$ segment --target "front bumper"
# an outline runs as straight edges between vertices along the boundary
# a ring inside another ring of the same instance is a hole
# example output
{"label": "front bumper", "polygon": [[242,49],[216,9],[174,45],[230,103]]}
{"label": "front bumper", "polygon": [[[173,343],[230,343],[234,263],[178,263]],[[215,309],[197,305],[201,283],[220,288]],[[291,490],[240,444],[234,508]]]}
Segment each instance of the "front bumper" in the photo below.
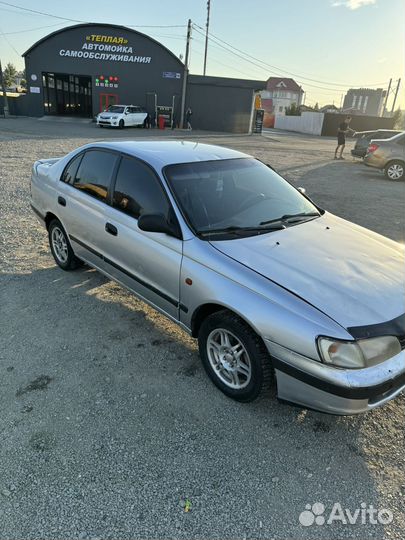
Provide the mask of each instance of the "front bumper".
{"label": "front bumper", "polygon": [[113,119],[101,119],[97,118],[97,125],[109,126],[116,127],[119,125],[119,120]]}
{"label": "front bumper", "polygon": [[264,341],[271,355],[277,379],[278,397],[283,400],[328,413],[340,415],[350,415],[365,412],[380,406],[394,398],[405,389],[405,350],[388,360],[378,365],[362,369],[347,369],[335,368],[309,358],[305,357],[269,340]]}

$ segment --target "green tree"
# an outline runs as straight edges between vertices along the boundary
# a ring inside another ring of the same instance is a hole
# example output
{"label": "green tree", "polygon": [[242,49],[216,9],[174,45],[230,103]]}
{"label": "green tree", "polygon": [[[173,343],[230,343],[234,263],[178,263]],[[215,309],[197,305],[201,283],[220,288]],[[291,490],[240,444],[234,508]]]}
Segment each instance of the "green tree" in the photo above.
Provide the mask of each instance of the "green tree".
{"label": "green tree", "polygon": [[301,114],[299,107],[297,107],[296,103],[292,103],[290,106],[285,109],[285,115],[290,116],[300,116]]}
{"label": "green tree", "polygon": [[402,112],[400,108],[398,106],[398,109],[394,112],[392,117],[394,120],[394,128],[399,129],[404,129],[404,117]]}
{"label": "green tree", "polygon": [[15,78],[17,74],[17,70],[14,64],[8,63],[5,67],[3,71],[3,79],[5,87],[8,88],[14,85],[15,83]]}

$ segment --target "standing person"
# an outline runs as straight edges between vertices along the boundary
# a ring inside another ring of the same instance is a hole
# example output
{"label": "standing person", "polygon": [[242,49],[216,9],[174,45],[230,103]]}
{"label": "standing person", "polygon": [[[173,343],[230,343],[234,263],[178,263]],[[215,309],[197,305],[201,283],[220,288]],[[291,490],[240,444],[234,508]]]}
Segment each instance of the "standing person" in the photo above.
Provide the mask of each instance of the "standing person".
{"label": "standing person", "polygon": [[187,128],[188,130],[192,130],[191,121],[191,117],[193,113],[192,112],[191,108],[189,107],[186,112],[186,122]]}
{"label": "standing person", "polygon": [[171,129],[173,130],[178,127],[178,124],[176,111],[173,111],[172,124]]}
{"label": "standing person", "polygon": [[[356,132],[348,127],[351,121],[351,116],[346,116],[345,120],[339,124],[337,135],[337,140],[338,144],[335,150],[334,160],[335,159],[345,160],[342,155],[345,145],[346,140],[345,139],[346,133],[351,132],[352,136]],[[340,157],[337,156],[340,147]]]}

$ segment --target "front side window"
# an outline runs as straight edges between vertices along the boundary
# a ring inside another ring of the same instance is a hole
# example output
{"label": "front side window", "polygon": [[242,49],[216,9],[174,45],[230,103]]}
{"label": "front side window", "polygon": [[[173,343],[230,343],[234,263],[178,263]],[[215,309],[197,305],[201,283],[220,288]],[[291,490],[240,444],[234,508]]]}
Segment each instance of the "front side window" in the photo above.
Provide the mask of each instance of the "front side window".
{"label": "front side window", "polygon": [[152,170],[143,163],[131,158],[123,157],[118,170],[113,196],[113,206],[123,212],[137,219],[141,213],[156,214],[162,214],[168,217],[169,203],[158,180]]}
{"label": "front side window", "polygon": [[253,230],[264,231],[263,227],[276,226],[275,222],[279,222],[280,227],[295,225],[310,218],[319,217],[320,213],[314,205],[274,171],[254,158],[243,158],[172,165],[165,168],[165,173],[184,215],[197,233],[222,232],[234,228],[254,235]]}
{"label": "front side window", "polygon": [[74,187],[89,194],[98,199],[105,201],[107,198],[111,179],[117,159],[117,155],[111,152],[96,150],[90,150],[85,153],[79,166],[73,183]]}

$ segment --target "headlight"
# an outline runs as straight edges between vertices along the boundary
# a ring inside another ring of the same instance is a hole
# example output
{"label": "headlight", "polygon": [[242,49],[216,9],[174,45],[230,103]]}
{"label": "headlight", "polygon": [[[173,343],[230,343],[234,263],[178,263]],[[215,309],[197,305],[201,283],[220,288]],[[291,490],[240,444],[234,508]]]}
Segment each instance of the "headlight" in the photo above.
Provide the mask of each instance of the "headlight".
{"label": "headlight", "polygon": [[382,362],[398,354],[401,350],[401,346],[399,340],[393,336],[380,336],[382,337],[372,338],[349,342],[330,339],[322,337],[318,338],[318,345],[322,360],[326,363],[339,367],[355,369],[363,368],[373,366]]}

